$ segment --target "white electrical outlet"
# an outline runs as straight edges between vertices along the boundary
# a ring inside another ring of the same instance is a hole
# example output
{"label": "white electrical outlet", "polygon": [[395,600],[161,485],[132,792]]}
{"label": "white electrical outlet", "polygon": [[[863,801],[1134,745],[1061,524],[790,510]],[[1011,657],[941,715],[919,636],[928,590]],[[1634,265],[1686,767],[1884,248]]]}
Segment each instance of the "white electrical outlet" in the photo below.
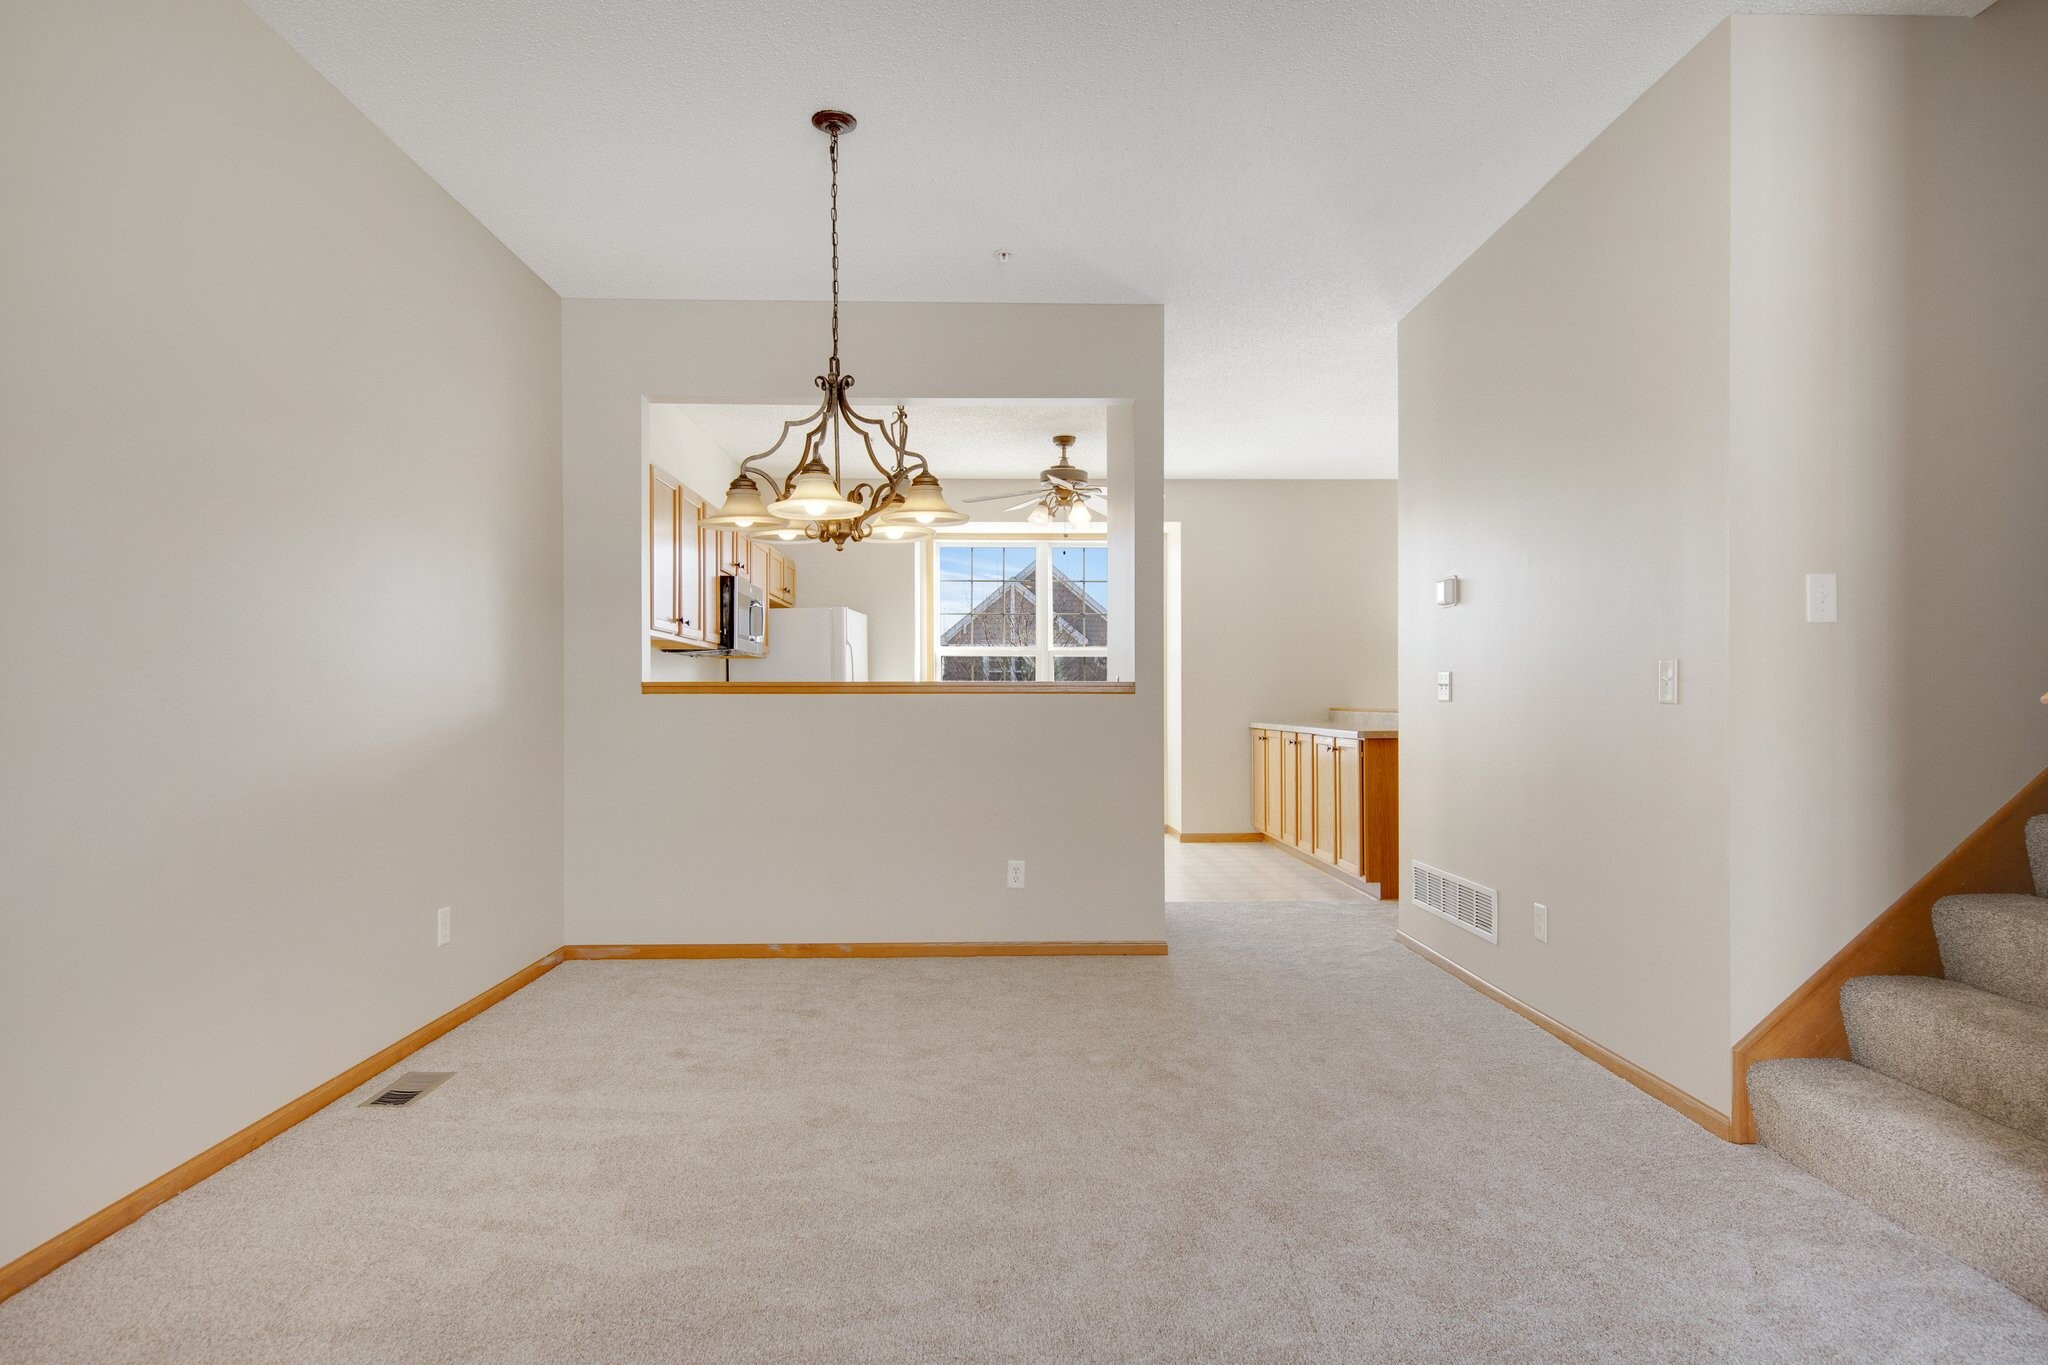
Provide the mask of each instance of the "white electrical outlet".
{"label": "white electrical outlet", "polygon": [[1007,865],[1007,889],[1022,889],[1025,885],[1025,862],[1021,860],[1010,860]]}
{"label": "white electrical outlet", "polygon": [[1541,903],[1535,903],[1533,926],[1535,939],[1540,942],[1547,942],[1547,907]]}
{"label": "white electrical outlet", "polygon": [[1452,700],[1452,673],[1448,671],[1439,671],[1436,676],[1437,701],[1442,702],[1448,702]]}
{"label": "white electrical outlet", "polygon": [[452,907],[440,907],[436,913],[436,946],[445,946],[450,943],[452,936]]}
{"label": "white electrical outlet", "polygon": [[1661,704],[1677,704],[1679,697],[1679,661],[1675,659],[1659,659],[1658,664],[1657,700]]}
{"label": "white electrical outlet", "polygon": [[1807,623],[1836,623],[1838,619],[1838,608],[1836,582],[1836,573],[1809,573],[1805,577],[1806,619]]}

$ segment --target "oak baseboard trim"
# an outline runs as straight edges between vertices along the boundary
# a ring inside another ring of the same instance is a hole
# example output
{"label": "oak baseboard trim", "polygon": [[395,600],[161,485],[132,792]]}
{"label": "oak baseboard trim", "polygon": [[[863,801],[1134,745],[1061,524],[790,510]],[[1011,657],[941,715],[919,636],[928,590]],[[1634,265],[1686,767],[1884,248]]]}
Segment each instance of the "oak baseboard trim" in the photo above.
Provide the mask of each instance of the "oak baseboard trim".
{"label": "oak baseboard trim", "polygon": [[823,943],[705,943],[570,945],[560,951],[565,960],[855,959],[877,958],[1109,955],[1113,956],[1166,955],[1169,949],[1165,940],[1132,940],[1124,941],[1004,941]]}
{"label": "oak baseboard trim", "polygon": [[342,1097],[396,1063],[539,978],[564,959],[558,949],[325,1082],[12,1261],[0,1267],[0,1301],[4,1301],[53,1270]]}
{"label": "oak baseboard trim", "polygon": [[1175,837],[1182,843],[1260,843],[1266,841],[1266,836],[1258,832],[1218,832],[1214,833],[1176,833]]}
{"label": "oak baseboard trim", "polygon": [[1868,975],[1944,975],[1932,920],[1932,905],[1946,895],[1974,893],[2032,893],[2033,883],[2025,846],[2025,826],[2031,817],[2048,813],[2048,770],[2035,777],[1821,967],[1732,1048],[1734,1142],[1753,1143],[1757,1138],[1746,1085],[1747,1068],[1755,1062],[1792,1057],[1850,1057],[1849,1045],[1840,1006],[1840,988],[1851,978]]}
{"label": "oak baseboard trim", "polygon": [[1522,1016],[1591,1060],[1697,1124],[1711,1134],[1726,1141],[1735,1140],[1729,1116],[1500,989],[1400,931],[1395,938],[1407,948],[1489,998]]}

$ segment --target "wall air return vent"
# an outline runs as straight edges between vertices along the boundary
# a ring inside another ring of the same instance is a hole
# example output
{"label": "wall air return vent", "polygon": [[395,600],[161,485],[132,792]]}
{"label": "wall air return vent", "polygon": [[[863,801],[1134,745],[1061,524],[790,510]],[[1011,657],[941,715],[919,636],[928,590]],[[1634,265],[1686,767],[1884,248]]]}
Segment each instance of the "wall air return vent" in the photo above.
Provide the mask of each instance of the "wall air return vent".
{"label": "wall air return vent", "polygon": [[1490,942],[1497,942],[1497,897],[1493,890],[1414,860],[1411,866],[1412,904],[1461,926]]}
{"label": "wall air return vent", "polygon": [[407,1072],[363,1102],[359,1107],[386,1106],[406,1106],[452,1077],[453,1073]]}

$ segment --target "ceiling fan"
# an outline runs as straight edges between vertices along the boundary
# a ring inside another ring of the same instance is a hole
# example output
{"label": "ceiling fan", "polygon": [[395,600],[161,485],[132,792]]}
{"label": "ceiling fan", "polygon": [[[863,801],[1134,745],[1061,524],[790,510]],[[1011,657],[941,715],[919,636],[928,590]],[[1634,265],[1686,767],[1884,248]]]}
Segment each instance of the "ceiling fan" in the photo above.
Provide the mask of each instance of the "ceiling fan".
{"label": "ceiling fan", "polygon": [[1020,497],[1026,499],[1002,510],[1009,511],[1033,508],[1027,519],[1030,524],[1044,526],[1061,520],[1074,529],[1087,528],[1101,515],[1106,517],[1108,506],[1105,487],[1088,482],[1088,472],[1070,463],[1068,453],[1077,438],[1063,433],[1052,438],[1059,451],[1058,462],[1039,473],[1044,488],[962,499],[965,503],[991,502]]}

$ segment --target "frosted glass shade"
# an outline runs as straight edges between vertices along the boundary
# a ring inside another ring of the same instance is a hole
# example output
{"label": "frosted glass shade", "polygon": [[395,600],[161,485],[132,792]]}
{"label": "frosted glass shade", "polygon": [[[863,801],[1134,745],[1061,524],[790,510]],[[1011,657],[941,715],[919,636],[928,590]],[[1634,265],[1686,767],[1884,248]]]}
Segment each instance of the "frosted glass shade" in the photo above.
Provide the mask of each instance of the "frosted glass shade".
{"label": "frosted glass shade", "polygon": [[731,481],[725,501],[715,514],[705,517],[704,524],[757,532],[775,529],[786,524],[771,512],[761,498],[759,488],[748,475],[742,475]]}
{"label": "frosted glass shade", "polygon": [[860,505],[846,498],[823,465],[814,465],[798,474],[788,496],[768,505],[768,511],[776,517],[797,522],[841,520],[857,517],[861,510]]}
{"label": "frosted glass shade", "polygon": [[948,505],[939,481],[928,472],[920,472],[913,480],[909,488],[896,503],[876,517],[876,525],[913,525],[927,528],[963,524],[969,520],[969,516]]}

